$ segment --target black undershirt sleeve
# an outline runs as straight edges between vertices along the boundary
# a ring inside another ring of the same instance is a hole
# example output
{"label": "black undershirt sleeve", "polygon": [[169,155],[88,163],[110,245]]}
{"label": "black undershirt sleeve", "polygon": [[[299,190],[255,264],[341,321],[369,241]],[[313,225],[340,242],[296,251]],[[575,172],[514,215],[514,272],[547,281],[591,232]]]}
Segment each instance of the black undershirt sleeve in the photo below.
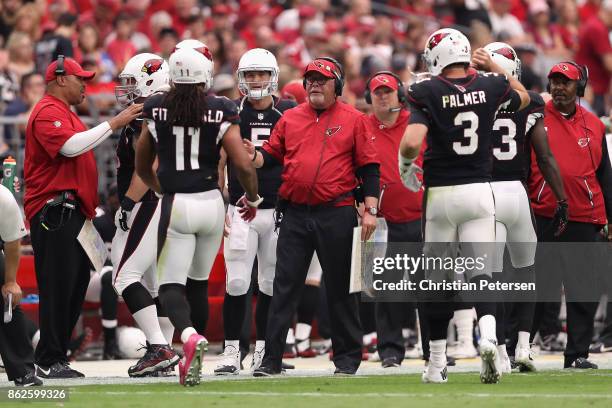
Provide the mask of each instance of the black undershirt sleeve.
{"label": "black undershirt sleeve", "polygon": [[369,163],[357,169],[356,174],[362,181],[363,195],[366,197],[373,197],[378,198],[380,193],[380,165],[377,163]]}

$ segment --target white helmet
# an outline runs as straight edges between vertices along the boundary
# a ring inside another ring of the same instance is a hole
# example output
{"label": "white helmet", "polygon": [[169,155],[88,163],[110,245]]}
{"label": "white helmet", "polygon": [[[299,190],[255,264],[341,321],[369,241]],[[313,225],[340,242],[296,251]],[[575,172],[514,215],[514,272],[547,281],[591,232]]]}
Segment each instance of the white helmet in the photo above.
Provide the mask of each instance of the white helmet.
{"label": "white helmet", "polygon": [[190,48],[195,50],[201,53],[208,59],[212,62],[213,60],[212,54],[209,49],[207,45],[202,42],[198,40],[192,39],[187,39],[178,43],[175,47],[174,51],[186,48]]}
{"label": "white helmet", "polygon": [[[239,89],[242,95],[255,99],[261,99],[270,95],[278,89],[279,68],[275,57],[270,51],[260,48],[256,48],[246,52],[240,59],[237,71]],[[247,82],[245,76],[245,72],[262,71],[270,72],[270,80],[261,82]],[[250,88],[254,85],[259,85],[259,88]]]}
{"label": "white helmet", "polygon": [[424,59],[428,69],[432,75],[440,75],[443,69],[451,64],[460,63],[471,63],[471,47],[468,39],[460,31],[453,29],[445,28],[436,31],[428,38],[424,53]]}
{"label": "white helmet", "polygon": [[136,99],[148,97],[169,84],[169,68],[167,63],[159,55],[148,53],[142,53],[134,56],[129,60],[122,71],[119,75],[119,79],[121,84],[115,87],[115,95],[118,102],[124,107],[132,104]]}
{"label": "white helmet", "polygon": [[484,48],[490,55],[493,61],[515,78],[520,80],[521,66],[521,62],[513,48],[508,44],[501,42],[494,42],[485,46]]}
{"label": "white helmet", "polygon": [[170,72],[170,80],[175,84],[205,84],[205,90],[208,91],[212,85],[213,73],[213,63],[201,53],[191,48],[183,48],[175,51],[169,58]]}

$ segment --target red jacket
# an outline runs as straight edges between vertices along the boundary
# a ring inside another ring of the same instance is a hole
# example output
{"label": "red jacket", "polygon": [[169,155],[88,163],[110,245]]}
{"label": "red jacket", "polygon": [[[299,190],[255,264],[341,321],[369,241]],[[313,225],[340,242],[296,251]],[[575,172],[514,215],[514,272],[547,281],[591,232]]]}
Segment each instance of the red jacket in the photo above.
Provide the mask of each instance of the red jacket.
{"label": "red jacket", "polygon": [[[405,223],[421,219],[423,191],[415,193],[405,188],[399,174],[398,165],[398,157],[399,145],[408,124],[409,112],[406,110],[402,110],[396,121],[391,127],[387,127],[378,120],[374,114],[368,115],[368,129],[374,136],[379,159],[381,163],[380,167],[381,177],[381,192],[379,204],[380,214],[388,221],[395,223]],[[424,145],[415,163],[422,167],[423,153],[425,147]]]}
{"label": "red jacket", "polygon": [[64,102],[50,95],[45,95],[34,108],[30,116],[27,126],[26,135],[24,168],[25,180],[27,186],[24,199],[26,218],[31,222],[34,215],[40,211],[48,200],[62,191],[71,190],[76,192],[80,205],[79,209],[88,218],[92,219],[95,215],[95,209],[98,203],[98,177],[95,157],[93,151],[86,152],[75,157],[66,157],[60,154],[60,149],[69,138],[76,133],[85,131],[86,127]]}
{"label": "red jacket", "polygon": [[[577,112],[569,119],[564,118],[553,106],[552,101],[548,101],[545,106],[544,124],[548,135],[549,145],[558,165],[564,184],[569,206],[569,219],[572,221],[602,225],[606,223],[606,210],[604,197],[598,175],[598,168],[609,164],[602,160],[603,150],[603,144],[605,140],[605,128],[603,124],[597,117],[580,106],[576,106]],[[551,189],[545,181],[537,165],[534,153],[532,151],[531,168],[531,173],[529,181],[529,191],[533,209],[535,214],[547,217],[553,217],[556,206],[556,199]]]}
{"label": "red jacket", "polygon": [[373,139],[366,129],[366,116],[348,104],[338,101],[319,115],[308,103],[303,103],[292,109],[286,111],[275,126],[269,140],[263,144],[263,150],[272,156],[283,165],[282,182],[278,195],[294,203],[314,205],[331,202],[346,195],[346,199],[340,199],[335,205],[352,205],[354,199],[350,193],[357,186],[356,169],[367,164],[379,163]]}

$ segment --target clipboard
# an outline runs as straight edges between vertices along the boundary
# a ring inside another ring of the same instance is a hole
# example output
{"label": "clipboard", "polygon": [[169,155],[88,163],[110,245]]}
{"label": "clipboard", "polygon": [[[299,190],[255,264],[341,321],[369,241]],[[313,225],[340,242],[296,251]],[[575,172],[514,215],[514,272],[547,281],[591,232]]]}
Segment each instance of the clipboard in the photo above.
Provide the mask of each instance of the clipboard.
{"label": "clipboard", "polygon": [[87,255],[94,270],[99,273],[102,269],[108,257],[108,252],[105,244],[100,235],[93,224],[92,220],[86,219],[77,237],[78,241]]}
{"label": "clipboard", "polygon": [[373,251],[363,251],[364,247],[361,237],[362,227],[358,226],[353,229],[353,234],[351,260],[350,280],[349,285],[349,293],[356,293],[366,291],[371,285],[371,273],[372,268],[367,266],[373,262],[373,256],[380,256],[384,257],[386,252],[386,244],[388,240],[388,227],[385,219],[380,216],[377,220],[377,225],[374,233],[367,242],[373,244]]}

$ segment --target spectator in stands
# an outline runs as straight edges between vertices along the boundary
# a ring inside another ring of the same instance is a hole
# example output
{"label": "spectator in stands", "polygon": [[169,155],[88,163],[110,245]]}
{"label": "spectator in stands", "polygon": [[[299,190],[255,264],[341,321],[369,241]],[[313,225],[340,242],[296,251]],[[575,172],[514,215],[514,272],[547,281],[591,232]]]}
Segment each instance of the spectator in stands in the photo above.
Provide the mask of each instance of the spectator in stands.
{"label": "spectator in stands", "polygon": [[16,20],[17,14],[23,5],[23,0],[3,0],[0,9],[0,35],[2,38],[2,45],[5,44],[12,30]]}
{"label": "spectator in stands", "polygon": [[66,57],[74,57],[74,52],[72,43],[72,39],[76,31],[77,25],[77,17],[73,14],[65,13],[59,16],[55,30],[49,32],[44,35],[41,40],[37,42],[35,46],[36,64],[36,70],[42,74],[47,66],[53,61],[57,59],[58,55],[63,55]]}
{"label": "spectator in stands", "polygon": [[601,3],[602,5],[602,0],[586,0],[579,9],[580,22],[585,22],[598,13]]}
{"label": "spectator in stands", "polygon": [[27,34],[16,31],[9,36],[6,47],[9,53],[9,61],[7,67],[9,73],[14,79],[15,83],[19,83],[22,76],[35,70],[33,42]]}
{"label": "spectator in stands", "polygon": [[244,39],[240,38],[236,38],[229,44],[227,44],[228,47],[226,51],[226,58],[224,63],[221,67],[219,71],[221,73],[233,74],[236,70],[238,68],[238,64],[241,57],[248,49],[247,43]]}
{"label": "spectator in stands", "polygon": [[606,103],[605,99],[609,91],[609,85],[612,78],[612,47],[610,43],[609,32],[612,27],[612,0],[604,0],[601,4],[600,11],[581,26],[579,36],[579,48],[575,58],[577,63],[588,66],[589,72],[589,82],[595,94],[593,106],[598,116],[603,116],[607,114]]}
{"label": "spectator in stands", "polygon": [[571,51],[566,48],[557,25],[550,23],[550,10],[548,5],[545,0],[535,0],[529,4],[530,23],[529,32],[533,43],[535,43],[544,54],[545,56],[556,59],[567,59],[571,58]]}
{"label": "spectator in stands", "polygon": [[[131,11],[126,10],[121,12],[117,18],[122,15],[123,22],[122,20],[123,29],[129,34],[126,34],[130,42],[136,48],[136,53],[147,52],[151,49],[151,42],[148,37],[148,36],[143,33],[136,31],[137,25],[137,20],[136,13]],[[107,47],[113,41],[117,40],[117,27],[115,27],[115,31],[111,32],[104,42]]]}
{"label": "spectator in stands", "polygon": [[28,3],[19,9],[16,16],[14,31],[19,31],[28,34],[31,40],[34,41],[38,40],[40,36],[40,29],[41,13],[39,7],[31,3]]}
{"label": "spectator in stands", "polygon": [[5,105],[11,102],[16,96],[18,94],[19,88],[18,89],[19,84],[15,81],[13,77],[9,72],[7,67],[9,58],[7,50],[0,49],[0,109]]}
{"label": "spectator in stands", "polygon": [[175,0],[174,3],[173,23],[173,27],[178,33],[179,37],[183,34],[189,23],[191,17],[195,15],[198,16],[201,14],[201,10],[197,4],[196,0]]}
{"label": "spectator in stands", "polygon": [[220,74],[214,77],[213,86],[211,90],[213,92],[218,96],[224,96],[231,100],[237,100],[240,96],[236,87],[236,82],[233,75],[227,74]]}
{"label": "spectator in stands", "polygon": [[174,28],[170,27],[171,28],[164,28],[160,31],[158,39],[159,52],[158,53],[162,58],[167,59],[169,58],[170,54],[172,54],[179,39],[179,35]]}
{"label": "spectator in stands", "polygon": [[455,24],[462,26],[469,27],[476,25],[484,25],[491,30],[492,24],[489,14],[487,10],[487,0],[476,0],[472,1],[468,0],[448,0],[454,15]]}
{"label": "spectator in stands", "polygon": [[[22,119],[23,123],[16,126],[21,137],[20,140],[24,141],[25,133],[25,126],[31,110],[36,103],[41,99],[45,91],[45,84],[43,76],[39,73],[35,72],[31,72],[22,76],[20,84],[20,95],[9,104],[2,115],[9,117],[18,117]],[[13,149],[22,145],[15,139],[17,135],[14,133],[15,125],[4,125],[4,140],[13,146]]]}
{"label": "spectator in stands", "polygon": [[541,77],[535,72],[534,67],[537,59],[538,49],[532,44],[527,43],[522,45],[516,46],[515,50],[522,63],[521,66],[521,82],[527,90],[530,90],[538,92],[542,92],[544,88]]}
{"label": "spectator in stands", "polygon": [[100,38],[105,38],[110,34],[113,29],[113,22],[121,7],[121,0],[95,0],[93,9],[92,10],[81,15],[79,19],[79,23],[86,23],[86,22],[94,24],[98,29]]}
{"label": "spectator in stands", "polygon": [[563,0],[558,17],[557,25],[559,33],[565,46],[573,55],[578,49],[578,43],[579,25],[580,23],[577,6],[574,0]]}
{"label": "spectator in stands", "polygon": [[524,40],[525,36],[525,32],[520,21],[513,15],[509,12],[511,4],[511,0],[491,0],[491,7],[489,12],[489,16],[491,23],[492,33],[496,40],[503,41],[511,44],[517,44]]}
{"label": "spectator in stands", "polygon": [[99,35],[95,26],[89,23],[87,23],[80,26],[78,38],[78,52],[81,54],[79,60],[82,61],[85,59],[94,59],[97,63],[97,73],[96,78],[99,78],[99,82],[111,82],[114,78],[117,72],[114,62],[105,50],[100,45]]}
{"label": "spectator in stands", "polygon": [[113,81],[108,81],[100,77],[101,65],[95,58],[89,57],[85,57],[82,62],[83,69],[97,73],[94,77],[86,83],[86,93],[87,97],[83,103],[76,108],[80,112],[94,116],[101,114],[109,114],[116,105],[116,100],[114,91],[116,85]]}
{"label": "spectator in stands", "polygon": [[205,27],[203,18],[199,15],[192,15],[189,19],[185,30],[182,36],[183,39],[199,39],[203,37],[206,32],[206,28]]}
{"label": "spectator in stands", "polygon": [[106,50],[116,66],[118,71],[121,71],[127,62],[137,51],[136,47],[131,39],[133,27],[132,17],[129,13],[121,12],[116,17],[114,21],[114,31],[109,35],[115,37],[106,46]]}
{"label": "spectator in stands", "polygon": [[150,17],[149,24],[149,37],[151,40],[153,45],[151,50],[159,55],[159,44],[155,40],[159,39],[162,30],[172,28],[172,18],[168,12],[162,10],[155,13]]}

